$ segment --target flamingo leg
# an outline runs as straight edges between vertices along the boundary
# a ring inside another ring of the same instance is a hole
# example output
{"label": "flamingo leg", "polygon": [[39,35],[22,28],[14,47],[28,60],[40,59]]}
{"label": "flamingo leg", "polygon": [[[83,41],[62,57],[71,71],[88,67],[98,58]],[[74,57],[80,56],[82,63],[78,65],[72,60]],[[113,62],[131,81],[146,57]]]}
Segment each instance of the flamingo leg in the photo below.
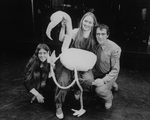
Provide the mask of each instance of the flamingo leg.
{"label": "flamingo leg", "polygon": [[79,88],[81,92],[80,97],[80,106],[81,106],[80,110],[70,109],[75,112],[72,114],[75,116],[81,117],[79,116],[83,115],[86,111],[87,110],[83,109],[83,89],[79,82],[78,75],[77,74],[77,70],[76,69],[74,70],[75,74],[75,81],[76,81]]}
{"label": "flamingo leg", "polygon": [[73,115],[79,117],[85,113],[86,111],[87,110],[83,109],[83,89],[79,82],[78,76],[76,68],[74,70],[75,75],[75,79],[73,81],[69,86],[63,87],[58,84],[56,79],[55,74],[53,70],[53,66],[52,65],[50,66],[51,72],[51,76],[53,79],[53,80],[58,87],[62,89],[67,89],[73,86],[75,83],[76,82],[81,92],[80,97],[80,106],[81,106],[80,110],[70,109],[75,112],[73,114]]}

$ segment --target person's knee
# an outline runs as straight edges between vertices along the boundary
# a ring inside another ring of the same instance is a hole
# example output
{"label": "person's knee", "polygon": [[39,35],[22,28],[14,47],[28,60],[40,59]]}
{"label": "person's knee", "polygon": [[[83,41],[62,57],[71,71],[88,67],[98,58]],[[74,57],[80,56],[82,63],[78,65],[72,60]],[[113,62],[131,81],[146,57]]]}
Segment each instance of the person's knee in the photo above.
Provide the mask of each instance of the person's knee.
{"label": "person's knee", "polygon": [[65,87],[69,84],[71,79],[69,75],[67,74],[62,74],[58,81],[58,83],[64,87]]}
{"label": "person's knee", "polygon": [[90,70],[86,72],[82,75],[83,80],[84,79],[93,80],[94,78],[92,71],[93,70]]}
{"label": "person's knee", "polygon": [[66,79],[63,79],[58,82],[60,85],[60,86],[65,87],[67,87],[69,83],[70,82]]}
{"label": "person's knee", "polygon": [[96,91],[97,94],[101,96],[105,96],[109,94],[109,90],[107,89],[102,88],[100,87],[96,87],[95,91]]}

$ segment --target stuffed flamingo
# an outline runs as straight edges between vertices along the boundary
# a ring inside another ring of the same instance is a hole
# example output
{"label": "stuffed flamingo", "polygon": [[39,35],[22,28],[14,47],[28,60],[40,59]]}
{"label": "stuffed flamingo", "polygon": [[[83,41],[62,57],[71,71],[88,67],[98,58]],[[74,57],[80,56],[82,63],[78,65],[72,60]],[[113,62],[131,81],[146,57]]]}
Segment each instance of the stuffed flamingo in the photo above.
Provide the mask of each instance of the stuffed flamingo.
{"label": "stuffed flamingo", "polygon": [[[81,107],[80,110],[76,110],[72,109],[72,111],[74,111],[73,115],[78,117],[82,115],[87,111],[83,109],[83,89],[79,82],[77,71],[87,71],[90,69],[92,69],[95,64],[97,59],[96,55],[91,52],[85,50],[73,48],[69,48],[69,46],[71,39],[72,24],[70,16],[65,13],[61,11],[57,11],[59,12],[56,12],[51,16],[52,20],[49,27],[47,28],[50,30],[52,30],[52,26],[53,27],[64,19],[66,20],[66,23],[67,33],[63,42],[62,49],[62,53],[57,57],[56,58],[55,51],[52,54],[49,58],[49,62],[51,63],[51,68],[50,66],[51,72],[49,77],[52,77],[55,83],[59,88],[64,89],[68,89],[74,85],[76,82],[81,92],[80,97],[80,103]],[[67,69],[75,71],[74,72],[74,74],[75,78],[71,84],[65,87],[60,86],[57,81],[55,75],[54,70],[53,72],[53,68],[55,64],[55,63],[59,58],[61,62]],[[61,16],[58,16],[59,15]]]}

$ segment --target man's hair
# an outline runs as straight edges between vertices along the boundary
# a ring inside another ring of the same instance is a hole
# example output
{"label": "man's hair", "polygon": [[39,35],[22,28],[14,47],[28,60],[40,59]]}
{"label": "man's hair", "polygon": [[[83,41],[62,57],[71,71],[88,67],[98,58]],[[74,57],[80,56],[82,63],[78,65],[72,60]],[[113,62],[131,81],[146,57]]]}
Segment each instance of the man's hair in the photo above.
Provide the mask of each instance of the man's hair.
{"label": "man's hair", "polygon": [[95,27],[94,32],[94,36],[96,36],[96,31],[99,27],[100,30],[105,29],[106,29],[107,35],[111,34],[110,33],[110,30],[108,26],[104,24],[97,24]]}

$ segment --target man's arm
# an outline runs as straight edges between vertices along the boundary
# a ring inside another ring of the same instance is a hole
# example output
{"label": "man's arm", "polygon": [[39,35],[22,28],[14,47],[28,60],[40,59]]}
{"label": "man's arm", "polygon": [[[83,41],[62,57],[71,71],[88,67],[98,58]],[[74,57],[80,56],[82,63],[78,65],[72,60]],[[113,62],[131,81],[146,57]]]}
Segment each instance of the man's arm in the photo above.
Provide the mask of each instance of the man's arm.
{"label": "man's arm", "polygon": [[120,61],[121,49],[122,48],[118,47],[112,51],[111,60],[111,71],[103,78],[104,82],[106,82],[110,81],[116,77],[118,76],[120,69]]}

